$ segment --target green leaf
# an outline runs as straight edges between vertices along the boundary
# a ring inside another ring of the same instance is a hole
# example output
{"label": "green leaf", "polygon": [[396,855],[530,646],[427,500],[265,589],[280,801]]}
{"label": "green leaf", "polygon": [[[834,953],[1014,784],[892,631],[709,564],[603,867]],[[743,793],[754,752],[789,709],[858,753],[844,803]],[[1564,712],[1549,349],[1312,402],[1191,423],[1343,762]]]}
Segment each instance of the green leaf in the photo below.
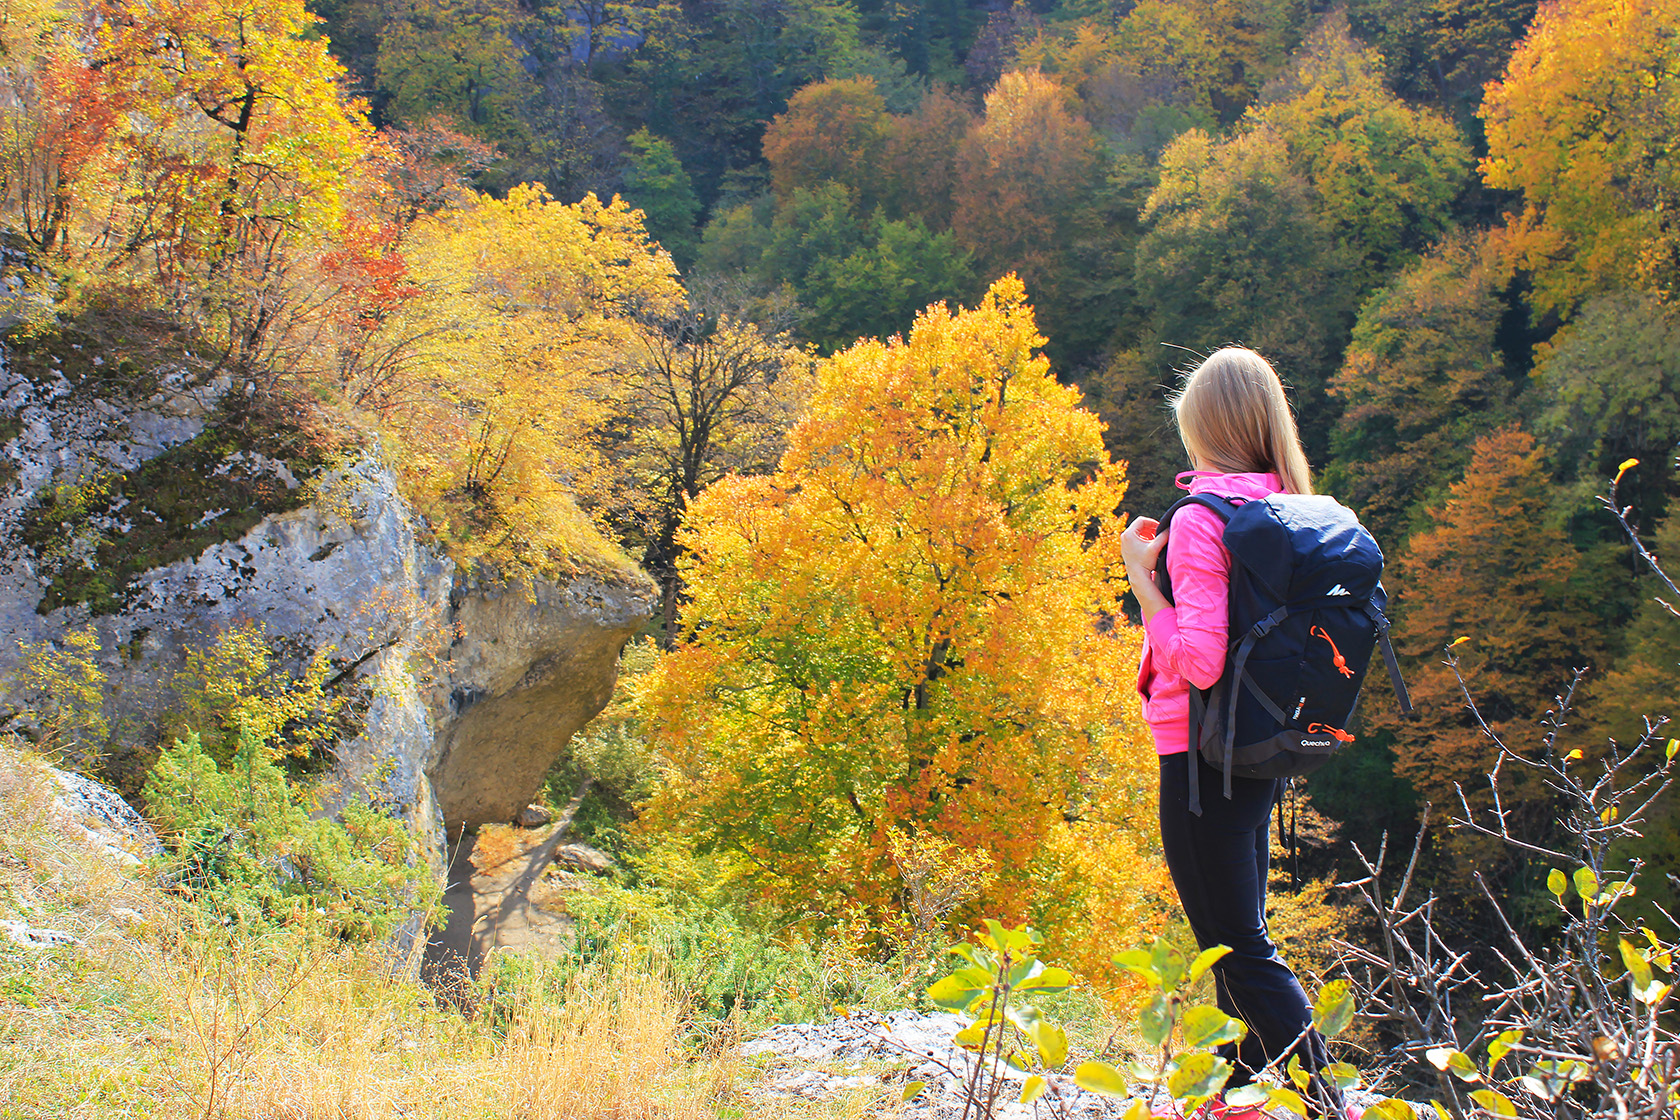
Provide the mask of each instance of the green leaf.
{"label": "green leaf", "polygon": [[1246,1025],[1213,1006],[1195,1006],[1183,1013],[1182,1028],[1185,1045],[1190,1048],[1214,1046],[1224,1043],[1240,1041],[1247,1031]]}
{"label": "green leaf", "polygon": [[953,1040],[956,1045],[965,1049],[978,1050],[985,1044],[987,1031],[983,1025],[976,1023],[958,1031]]}
{"label": "green leaf", "polygon": [[1061,1067],[1067,1060],[1069,1045],[1065,1030],[1059,1025],[1045,1021],[1040,1021],[1034,1025],[1030,1034],[1044,1067],[1051,1070]]}
{"label": "green leaf", "polygon": [[913,1099],[920,1094],[927,1087],[924,1081],[912,1081],[906,1085],[901,1096],[901,1101],[907,1102]]}
{"label": "green leaf", "polygon": [[1651,985],[1653,976],[1651,966],[1638,949],[1627,938],[1621,938],[1619,942],[1621,957],[1633,980],[1636,991],[1647,989]]}
{"label": "green leaf", "polygon": [[1325,1038],[1332,1038],[1340,1034],[1350,1024],[1354,1014],[1354,999],[1351,986],[1347,980],[1337,980],[1325,985],[1320,991],[1314,1007],[1313,1025]]}
{"label": "green leaf", "polygon": [[1568,888],[1568,880],[1562,871],[1554,868],[1549,871],[1547,878],[1547,889],[1561,901]]}
{"label": "green leaf", "polygon": [[1219,1091],[1232,1073],[1232,1067],[1224,1060],[1209,1052],[1203,1052],[1188,1055],[1168,1080],[1168,1092],[1175,1100],[1199,1102]]}
{"label": "green leaf", "polygon": [[1148,1046],[1158,1048],[1164,1045],[1170,1036],[1174,1025],[1171,1004],[1166,993],[1157,989],[1147,997],[1139,1009],[1138,1022],[1140,1033]]}
{"label": "green leaf", "polygon": [[1113,1066],[1105,1062],[1092,1060],[1084,1062],[1075,1070],[1074,1081],[1081,1088],[1106,1096],[1123,1097],[1129,1095],[1129,1087],[1126,1081]]}
{"label": "green leaf", "polygon": [[1598,892],[1598,881],[1596,875],[1590,868],[1583,867],[1574,871],[1573,882],[1577,892],[1583,899],[1590,900],[1595,898]]}
{"label": "green leaf", "polygon": [[1073,984],[1073,974],[1065,969],[1054,967],[1045,967],[1016,985],[1016,990],[1022,992],[1054,993],[1064,991]]}
{"label": "green leaf", "polygon": [[1168,989],[1176,989],[1187,975],[1189,966],[1181,952],[1164,941],[1157,941],[1151,951],[1151,963],[1163,986]]}
{"label": "green leaf", "polygon": [[1469,1057],[1456,1049],[1449,1047],[1438,1047],[1426,1050],[1426,1058],[1438,1069],[1449,1072],[1465,1082],[1473,1082],[1481,1079],[1481,1075]]}
{"label": "green leaf", "polygon": [[1224,1103],[1231,1108],[1242,1109],[1257,1107],[1267,1102],[1271,1090],[1266,1084],[1255,1082],[1251,1082],[1227,1091],[1223,1096]]}
{"label": "green leaf", "polygon": [[[1373,1120],[1415,1120],[1415,1114],[1410,1105],[1403,1101],[1392,1098],[1387,1098],[1376,1103],[1366,1109],[1364,1115]],[[1450,1114],[1447,1120],[1451,1120]]]}
{"label": "green leaf", "polygon": [[1229,946],[1217,945],[1201,952],[1191,964],[1188,976],[1189,983],[1194,984],[1213,965],[1233,950]]}
{"label": "green leaf", "polygon": [[937,981],[927,989],[927,995],[937,1006],[950,1010],[961,1012],[966,1011],[981,993],[981,989],[955,976],[948,976]]}
{"label": "green leaf", "polygon": [[1502,1093],[1489,1089],[1471,1090],[1470,1097],[1482,1108],[1495,1116],[1512,1120],[1519,1115],[1512,1101]]}
{"label": "green leaf", "polygon": [[1524,1033],[1522,1029],[1511,1029],[1503,1032],[1488,1045],[1488,1060],[1490,1070],[1517,1044],[1521,1041]]}
{"label": "green leaf", "polygon": [[1023,1104],[1031,1103],[1043,1095],[1049,1085],[1042,1076],[1034,1075],[1026,1080],[1023,1085],[1019,1100]]}
{"label": "green leaf", "polygon": [[1358,1069],[1349,1063],[1342,1062],[1328,1064],[1321,1072],[1340,1090],[1345,1091],[1360,1087],[1361,1078]]}
{"label": "green leaf", "polygon": [[1150,951],[1142,949],[1130,949],[1114,955],[1112,959],[1116,965],[1138,976],[1150,984],[1160,988],[1162,983],[1160,975],[1153,966]]}
{"label": "green leaf", "polygon": [[1011,989],[1016,989],[1043,970],[1042,964],[1032,957],[1026,957],[1017,961],[1009,970],[1005,980],[1005,985]]}
{"label": "green leaf", "polygon": [[1030,956],[1034,948],[1040,940],[1036,932],[1029,927],[1010,929],[1003,926],[994,919],[986,919],[987,930],[993,945],[1000,953],[1007,950],[1016,957]]}

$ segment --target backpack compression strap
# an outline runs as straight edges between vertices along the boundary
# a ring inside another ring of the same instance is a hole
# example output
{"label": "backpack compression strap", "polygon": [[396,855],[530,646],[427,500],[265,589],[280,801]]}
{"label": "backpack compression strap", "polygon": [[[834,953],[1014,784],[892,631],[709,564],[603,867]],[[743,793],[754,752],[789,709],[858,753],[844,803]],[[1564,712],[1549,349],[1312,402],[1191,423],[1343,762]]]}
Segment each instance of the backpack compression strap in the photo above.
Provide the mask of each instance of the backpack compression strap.
{"label": "backpack compression strap", "polygon": [[1397,696],[1401,715],[1406,716],[1412,715],[1414,711],[1407,687],[1402,678],[1396,655],[1391,644],[1389,633],[1390,625],[1385,615],[1373,600],[1366,603],[1364,609],[1376,627],[1378,644]]}

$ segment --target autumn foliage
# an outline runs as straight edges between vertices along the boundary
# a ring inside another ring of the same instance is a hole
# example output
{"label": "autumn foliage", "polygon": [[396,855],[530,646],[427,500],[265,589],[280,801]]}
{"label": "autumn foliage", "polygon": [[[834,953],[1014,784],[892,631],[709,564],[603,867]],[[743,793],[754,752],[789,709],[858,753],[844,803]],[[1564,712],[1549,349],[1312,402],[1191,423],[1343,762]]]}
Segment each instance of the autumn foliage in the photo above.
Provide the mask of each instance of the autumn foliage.
{"label": "autumn foliage", "polygon": [[[708,850],[765,913],[886,930],[918,909],[898,851],[945,852],[984,891],[955,913],[1032,919],[1100,975],[1111,945],[1153,920],[1162,876],[1142,807],[1151,801],[1128,667],[1136,649],[1111,541],[1116,515],[1161,512],[1185,463],[1164,400],[1191,356],[1231,342],[1257,347],[1284,375],[1322,488],[1355,507],[1388,553],[1395,631],[1422,715],[1399,723],[1367,703],[1357,747],[1313,778],[1312,799],[1351,833],[1453,798],[1493,757],[1440,653],[1448,645],[1493,732],[1516,733],[1546,709],[1572,668],[1590,666],[1583,725],[1624,739],[1671,702],[1675,622],[1622,563],[1620,528],[1592,498],[1626,458],[1642,461],[1620,488],[1638,528],[1670,543],[1676,531],[1676,191],[1680,0],[1356,0],[1345,11],[1231,0],[1067,0],[986,14],[976,4],[792,2],[522,4],[509,1],[19,0],[0,6],[0,189],[8,223],[69,315],[120,308],[168,325],[193,372],[234,387],[241,411],[296,420],[343,450],[385,457],[453,557],[503,577],[641,565],[659,581],[669,657],[645,708],[667,770],[641,834]],[[1544,814],[1545,792],[1512,781],[1525,812]]]}
{"label": "autumn foliage", "polygon": [[1534,274],[1534,303],[1540,311],[1567,314],[1587,295],[1625,286],[1664,295],[1673,293],[1679,236],[1672,210],[1680,180],[1667,152],[1680,123],[1680,48],[1673,33],[1680,9],[1672,0],[1563,0],[1543,7],[1500,82],[1490,84],[1482,109],[1490,151],[1481,168],[1489,186],[1520,191],[1523,200],[1503,232],[1514,263]]}
{"label": "autumn foliage", "polygon": [[[1498,751],[1464,701],[1460,684],[1442,659],[1449,647],[1484,719],[1495,734],[1520,738],[1548,708],[1574,666],[1597,659],[1605,645],[1595,626],[1579,560],[1550,511],[1545,455],[1529,433],[1509,426],[1476,440],[1463,479],[1451,486],[1445,504],[1431,511],[1431,526],[1413,537],[1396,581],[1403,620],[1397,647],[1409,659],[1408,680],[1418,715],[1403,721],[1386,712],[1370,719],[1393,728],[1396,773],[1409,780],[1421,796],[1446,808],[1457,805],[1454,784],[1485,793],[1484,776]],[[1514,774],[1507,793],[1516,802],[1543,797],[1545,792]]]}
{"label": "autumn foliage", "polygon": [[996,879],[976,905],[983,913],[1047,919],[1068,938],[1117,905],[1136,915],[1160,882],[1138,811],[1145,775],[1132,684],[1137,633],[1118,617],[1122,583],[1112,511],[1123,491],[1122,476],[1103,453],[1097,421],[1050,375],[1020,281],[1006,276],[972,312],[930,308],[903,341],[865,341],[823,364],[813,402],[774,475],[721,481],[694,504],[683,540],[690,552],[685,642],[664,664],[648,703],[670,771],[644,816],[644,828],[673,828],[739,860],[739,874],[781,913],[831,920],[855,908],[879,918],[894,913],[897,886],[888,851],[897,832],[926,833],[993,856]]}

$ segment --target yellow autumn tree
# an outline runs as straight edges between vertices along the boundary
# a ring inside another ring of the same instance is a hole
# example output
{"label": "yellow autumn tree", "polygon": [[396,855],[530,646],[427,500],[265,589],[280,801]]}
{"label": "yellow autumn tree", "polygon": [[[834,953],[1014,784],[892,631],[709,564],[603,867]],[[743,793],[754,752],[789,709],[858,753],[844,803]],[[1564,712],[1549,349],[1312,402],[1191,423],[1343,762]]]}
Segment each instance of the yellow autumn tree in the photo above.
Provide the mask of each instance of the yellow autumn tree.
{"label": "yellow autumn tree", "polygon": [[1674,33],[1680,7],[1676,0],[1559,0],[1542,6],[1501,81],[1490,84],[1479,113],[1486,125],[1488,152],[1480,168],[1489,187],[1521,192],[1520,206],[1509,216],[1504,236],[1512,262],[1533,274],[1532,304],[1539,313],[1570,314],[1583,299],[1598,292],[1630,287],[1666,297],[1674,291],[1680,236],[1674,218],[1680,175],[1671,156],[1673,135],[1680,126],[1680,43]]}
{"label": "yellow autumn tree", "polygon": [[1151,836],[1151,752],[1142,747],[1133,686],[1137,632],[1120,618],[1121,573],[1114,511],[1124,490],[1122,471],[1104,452],[1099,422],[1051,375],[1022,285],[1012,274],[997,282],[975,310],[927,309],[904,340],[865,340],[823,364],[811,407],[774,476],[722,480],[693,503],[682,537],[690,599],[683,643],[665,659],[645,700],[667,770],[642,816],[644,828],[680,832],[705,851],[734,854],[741,878],[778,912],[824,922],[859,910],[883,925],[905,916],[891,849],[896,836],[930,836],[992,857],[991,884],[959,914],[1036,920],[1062,951],[1100,960],[1158,905],[1163,883]]}
{"label": "yellow autumn tree", "polygon": [[385,408],[385,421],[396,434],[405,475],[435,527],[459,557],[488,559],[501,568],[544,568],[560,557],[608,556],[569,497],[598,466],[591,437],[611,413],[616,381],[610,374],[632,342],[636,317],[671,313],[683,300],[669,257],[646,237],[640,214],[616,199],[608,205],[589,195],[575,205],[558,204],[540,188],[526,184],[501,199],[484,196],[416,223],[402,247],[417,293],[381,329],[410,341],[402,388]]}

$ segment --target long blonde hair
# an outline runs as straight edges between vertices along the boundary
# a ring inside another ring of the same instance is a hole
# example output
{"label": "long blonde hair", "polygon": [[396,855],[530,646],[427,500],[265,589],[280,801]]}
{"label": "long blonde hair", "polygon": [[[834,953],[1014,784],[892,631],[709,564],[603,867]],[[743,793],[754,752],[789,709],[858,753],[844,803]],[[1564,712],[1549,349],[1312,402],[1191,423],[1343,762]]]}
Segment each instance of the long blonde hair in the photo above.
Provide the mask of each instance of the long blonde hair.
{"label": "long blonde hair", "polygon": [[1260,354],[1246,348],[1230,347],[1218,350],[1201,362],[1170,400],[1183,444],[1197,466],[1222,473],[1278,473],[1286,493],[1312,494],[1309,467],[1281,380],[1270,364]]}

